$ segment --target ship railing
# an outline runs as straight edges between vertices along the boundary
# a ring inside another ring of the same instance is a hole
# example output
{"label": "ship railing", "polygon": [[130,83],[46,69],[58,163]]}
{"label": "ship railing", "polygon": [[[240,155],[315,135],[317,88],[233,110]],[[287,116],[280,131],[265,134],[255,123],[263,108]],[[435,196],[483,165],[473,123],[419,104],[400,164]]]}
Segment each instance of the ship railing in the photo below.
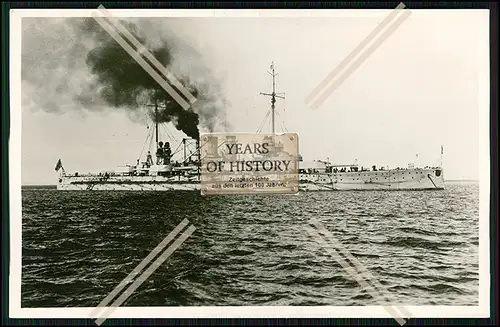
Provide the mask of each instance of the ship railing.
{"label": "ship railing", "polygon": [[[75,173],[71,174],[65,174],[66,177],[105,177],[106,175],[105,173],[100,173],[102,174],[96,173],[87,173],[83,174],[79,173]],[[111,177],[112,176],[117,176],[117,174],[115,173],[108,173],[107,172],[107,176]]]}
{"label": "ship railing", "polygon": [[327,162],[321,161],[317,161],[320,162],[327,164],[330,167],[358,167],[358,164],[331,164]]}

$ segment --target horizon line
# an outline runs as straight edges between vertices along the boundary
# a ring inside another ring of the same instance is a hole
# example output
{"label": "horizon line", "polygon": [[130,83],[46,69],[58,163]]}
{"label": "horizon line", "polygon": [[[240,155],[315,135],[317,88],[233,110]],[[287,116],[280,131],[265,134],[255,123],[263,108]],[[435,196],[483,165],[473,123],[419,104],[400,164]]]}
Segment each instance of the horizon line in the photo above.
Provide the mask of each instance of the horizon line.
{"label": "horizon line", "polygon": [[[480,182],[480,180],[478,179],[448,179],[450,180],[445,180],[445,182]],[[41,183],[39,184],[21,184],[21,187],[30,186],[57,186],[57,184],[47,184]]]}

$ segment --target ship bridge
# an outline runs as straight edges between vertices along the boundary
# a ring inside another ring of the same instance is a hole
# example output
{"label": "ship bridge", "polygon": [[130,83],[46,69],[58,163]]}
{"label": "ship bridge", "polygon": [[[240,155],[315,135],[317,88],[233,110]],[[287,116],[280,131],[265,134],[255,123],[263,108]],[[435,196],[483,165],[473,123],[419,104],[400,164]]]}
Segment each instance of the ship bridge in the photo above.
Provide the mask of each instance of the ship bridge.
{"label": "ship bridge", "polygon": [[314,160],[312,161],[299,161],[299,173],[311,173],[315,172],[322,173],[326,172],[327,166],[326,162],[318,161],[319,160]]}

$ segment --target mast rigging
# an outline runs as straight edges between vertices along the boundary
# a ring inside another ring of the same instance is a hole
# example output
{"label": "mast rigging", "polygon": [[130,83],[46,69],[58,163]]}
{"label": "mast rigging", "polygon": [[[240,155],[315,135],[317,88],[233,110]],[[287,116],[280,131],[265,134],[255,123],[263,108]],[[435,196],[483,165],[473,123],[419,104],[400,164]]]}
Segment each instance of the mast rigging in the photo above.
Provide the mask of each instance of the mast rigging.
{"label": "mast rigging", "polygon": [[268,72],[272,77],[272,93],[264,93],[262,92],[259,94],[269,96],[271,97],[271,124],[272,134],[275,134],[275,106],[276,100],[277,98],[284,99],[285,99],[285,94],[283,93],[276,93],[276,83],[275,79],[278,74],[279,73],[275,73],[274,65],[274,61],[273,60],[270,67],[271,71],[269,72],[268,70]]}

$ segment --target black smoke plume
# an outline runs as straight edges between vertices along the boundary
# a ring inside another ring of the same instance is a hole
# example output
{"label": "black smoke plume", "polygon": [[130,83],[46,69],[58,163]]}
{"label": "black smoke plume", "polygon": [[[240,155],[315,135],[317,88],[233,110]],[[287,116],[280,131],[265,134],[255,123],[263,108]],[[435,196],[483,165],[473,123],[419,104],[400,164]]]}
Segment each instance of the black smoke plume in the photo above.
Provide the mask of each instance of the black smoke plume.
{"label": "black smoke plume", "polygon": [[[120,22],[188,90],[197,100],[187,111],[177,103],[93,18],[72,18],[55,20],[51,18],[23,19],[23,57],[22,68],[23,106],[55,113],[63,113],[80,108],[92,111],[105,111],[113,108],[124,110],[132,120],[142,118],[146,109],[152,118],[161,123],[170,122],[189,137],[199,139],[199,128],[212,132],[220,128],[228,130],[220,121],[227,105],[223,94],[221,81],[217,80],[209,67],[205,65],[202,56],[184,42],[174,37],[176,30],[176,22],[170,23],[161,18],[136,19],[133,24],[130,20]],[[159,104],[159,113],[155,115],[153,106],[155,102]],[[184,96],[177,90],[180,97]]]}
{"label": "black smoke plume", "polygon": [[[192,107],[186,110],[163,89],[134,59],[93,19],[86,19],[82,27],[84,31],[94,34],[98,42],[96,47],[87,54],[86,62],[92,74],[96,76],[96,86],[98,94],[108,105],[117,108],[125,108],[129,110],[136,110],[147,103],[150,109],[151,117],[159,123],[171,122],[188,136],[197,139],[199,138],[198,126],[200,122],[199,115]],[[173,59],[168,43],[163,42],[148,50],[166,68],[170,67]],[[210,94],[205,94],[185,77],[176,76],[182,85],[205,106],[210,105]],[[121,22],[141,44],[148,46],[145,37],[139,35],[135,24]],[[159,106],[157,115],[151,106],[156,102]],[[78,99],[83,100],[83,96],[79,95]],[[150,66],[158,72],[153,65]]]}

